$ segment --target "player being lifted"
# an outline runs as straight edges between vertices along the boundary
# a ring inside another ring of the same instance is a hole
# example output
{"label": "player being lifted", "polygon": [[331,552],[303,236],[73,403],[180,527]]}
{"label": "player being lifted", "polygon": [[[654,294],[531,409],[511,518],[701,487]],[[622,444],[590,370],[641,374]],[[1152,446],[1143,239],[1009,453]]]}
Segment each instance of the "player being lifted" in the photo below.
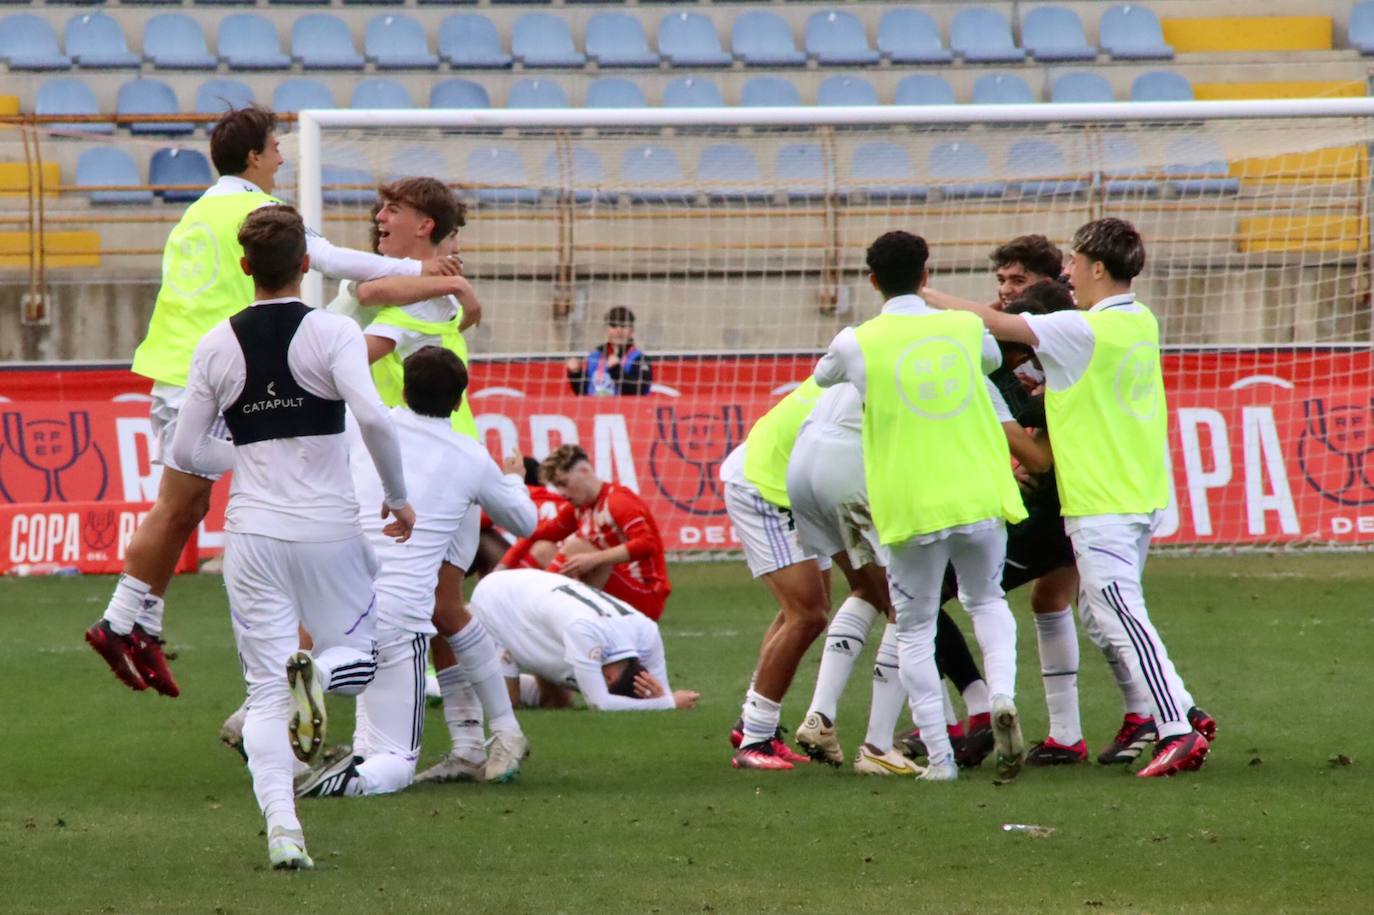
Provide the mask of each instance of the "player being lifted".
{"label": "player being lifted", "polygon": [[[236,236],[246,214],[277,202],[271,195],[283,159],[278,149],[275,114],[252,105],[226,113],[210,132],[210,153],[220,180],[188,208],[169,236],[163,253],[162,281],[147,334],[135,354],[132,371],[153,380],[150,411],[154,461],[163,467],[156,501],[129,543],[124,571],[102,617],[84,636],[124,684],[137,691],[150,687],[169,697],[180,691],[165,661],[161,636],[165,593],[183,548],[205,515],[217,473],[195,472],[175,462],[171,450],[193,350],[204,334],[253,298],[253,283],[237,267],[243,252]],[[318,235],[307,231],[307,246],[313,268],[325,274],[363,280],[389,275],[457,272],[457,263],[448,259],[398,260],[335,247]]]}
{"label": "player being lifted", "polygon": [[[280,205],[251,212],[238,233],[244,271],[254,279],[256,299],[251,306],[214,326],[196,347],[171,456],[179,466],[202,472],[235,470],[226,517],[225,579],[236,643],[249,695],[243,739],[255,793],[266,820],[269,858],[276,868],[311,868],[292,792],[292,754],[309,763],[322,746],[326,730],[325,691],[357,696],[375,676],[374,555],[360,529],[345,437],[345,404],[354,417],[385,494],[380,516],[396,515],[383,533],[406,540],[414,527],[396,435],[367,371],[365,343],[353,321],[307,307],[300,300],[300,277],[309,267],[305,227],[294,209]],[[298,650],[302,625],[313,635],[314,654]],[[221,415],[233,437],[232,444],[211,434]]]}

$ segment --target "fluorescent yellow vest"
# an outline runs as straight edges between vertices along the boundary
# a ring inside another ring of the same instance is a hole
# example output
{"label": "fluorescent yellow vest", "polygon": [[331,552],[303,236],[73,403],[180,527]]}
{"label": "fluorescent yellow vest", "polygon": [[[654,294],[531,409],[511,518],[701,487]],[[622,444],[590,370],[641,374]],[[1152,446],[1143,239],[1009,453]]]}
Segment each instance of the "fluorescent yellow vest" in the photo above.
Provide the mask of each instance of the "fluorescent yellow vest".
{"label": "fluorescent yellow vest", "polygon": [[203,196],[189,206],[169,236],[163,254],[161,285],[147,334],[135,353],[132,368],[135,373],[170,385],[185,386],[194,349],[204,335],[218,323],[241,310],[254,300],[254,282],[241,269],[242,248],[237,239],[238,229],[247,215],[262,205],[281,202],[259,191]]}
{"label": "fluorescent yellow vest", "polygon": [[1027,517],[1011,468],[1009,447],[993,407],[981,369],[982,322],[974,315],[958,312],[912,315],[882,314],[854,329],[864,359],[866,386],[863,420],[863,447],[869,497],[874,523],[883,545],[899,544],[921,535],[999,517],[1014,522]]}
{"label": "fluorescent yellow vest", "polygon": [[775,405],[754,424],[746,439],[744,476],[768,502],[784,508],[790,508],[786,487],[787,465],[801,425],[810,414],[821,392],[813,378],[808,378]]}
{"label": "fluorescent yellow vest", "polygon": [[[414,318],[400,307],[392,306],[379,311],[372,323],[395,327],[439,338],[441,346],[453,352],[467,365],[468,352],[465,340],[458,329],[463,315],[462,306],[450,322],[427,322]],[[404,374],[403,360],[394,350],[371,365],[372,375],[383,403],[390,407],[403,405]],[[468,399],[465,393],[458,408],[451,416],[452,427],[457,431],[474,439],[480,439]],[[471,382],[471,370],[469,366],[469,379]]]}
{"label": "fluorescent yellow vest", "polygon": [[1167,443],[1167,407],[1160,364],[1158,324],[1153,314],[1143,307],[1138,312],[1112,308],[1083,314],[1095,334],[1093,354],[1085,374],[1066,391],[1047,391],[1046,407],[1063,515],[1069,517],[1109,514],[1148,513],[1168,506],[1169,480],[1165,458]]}

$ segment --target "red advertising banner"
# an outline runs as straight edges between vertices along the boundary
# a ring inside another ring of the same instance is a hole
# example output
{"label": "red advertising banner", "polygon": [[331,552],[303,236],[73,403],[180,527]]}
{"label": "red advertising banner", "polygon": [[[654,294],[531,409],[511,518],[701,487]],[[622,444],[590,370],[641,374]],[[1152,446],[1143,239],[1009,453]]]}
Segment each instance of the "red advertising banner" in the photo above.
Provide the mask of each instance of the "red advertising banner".
{"label": "red advertising banner", "polygon": [[[123,569],[125,552],[136,528],[151,507],[151,503],[108,501],[50,502],[0,506],[0,574],[60,574],[71,571],[86,573],[120,573]],[[198,546],[194,537],[178,562],[177,572],[193,571],[197,568]]]}

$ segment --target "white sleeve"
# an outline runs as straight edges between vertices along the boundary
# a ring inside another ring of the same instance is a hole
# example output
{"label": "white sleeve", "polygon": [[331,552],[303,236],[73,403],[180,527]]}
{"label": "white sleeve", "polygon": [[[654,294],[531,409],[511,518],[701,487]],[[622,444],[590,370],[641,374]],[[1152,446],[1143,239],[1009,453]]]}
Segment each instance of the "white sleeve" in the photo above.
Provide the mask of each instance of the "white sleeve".
{"label": "white sleeve", "polygon": [[397,259],[361,251],[335,246],[322,236],[311,230],[307,230],[307,252],[310,258],[312,268],[327,276],[362,282],[384,276],[419,276],[421,272],[421,262],[411,259]]}
{"label": "white sleeve", "polygon": [[1014,418],[1004,398],[995,384],[985,376],[984,380],[998,423],[1014,422]]}
{"label": "white sleeve", "polygon": [[1071,387],[1086,371],[1092,357],[1095,341],[1091,326],[1085,315],[1077,311],[1062,311],[1044,315],[1021,315],[1037,339],[1034,348],[1046,372],[1046,383],[1050,390],[1061,391]]}
{"label": "white sleeve", "polygon": [[372,336],[390,340],[394,342],[398,351],[405,348],[403,344],[409,336],[415,335],[414,331],[388,324],[373,321],[363,329],[363,333],[368,336]]}
{"label": "white sleeve", "polygon": [[591,627],[582,625],[586,621],[578,620],[570,624],[564,634],[565,656],[570,660],[578,687],[589,707],[601,711],[643,711],[673,709],[677,704],[665,682],[665,695],[649,699],[640,699],[611,694],[606,685],[600,664],[596,659],[600,659],[600,641]]}
{"label": "white sleeve", "polygon": [[985,375],[991,373],[1001,366],[1003,360],[1001,348],[991,333],[985,330],[982,341],[982,370]]}
{"label": "white sleeve", "polygon": [[864,389],[864,378],[853,378],[851,370],[853,352],[858,350],[858,344],[852,328],[844,328],[835,337],[818,363],[813,374],[818,385],[824,389],[846,381],[853,383],[862,393]]}
{"label": "white sleeve", "polygon": [[497,525],[519,537],[527,537],[532,533],[538,522],[538,514],[523,478],[516,474],[501,474],[494,466],[484,476],[478,502]]}
{"label": "white sleeve", "polygon": [[403,507],[407,501],[400,446],[386,407],[381,401],[369,370],[365,343],[361,332],[351,323],[338,322],[331,354],[331,374],[340,397],[344,400],[357,423],[365,445],[381,479],[387,507],[395,509]]}
{"label": "white sleeve", "polygon": [[191,364],[185,396],[178,415],[177,426],[172,445],[172,460],[180,467],[196,472],[221,474],[232,470],[236,453],[235,446],[230,442],[213,436],[209,433],[221,411],[215,394],[207,380],[205,370],[207,347],[204,338],[197,348]]}

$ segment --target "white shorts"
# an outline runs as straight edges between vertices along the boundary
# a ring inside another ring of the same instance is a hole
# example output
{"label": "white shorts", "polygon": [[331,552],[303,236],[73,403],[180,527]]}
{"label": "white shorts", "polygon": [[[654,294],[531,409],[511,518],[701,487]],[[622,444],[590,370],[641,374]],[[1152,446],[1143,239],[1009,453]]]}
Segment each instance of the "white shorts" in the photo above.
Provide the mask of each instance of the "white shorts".
{"label": "white shorts", "polygon": [[366,758],[382,755],[398,756],[413,768],[419,756],[426,708],[425,683],[429,638],[425,633],[412,632],[383,625],[377,628],[377,673],[373,680],[358,698],[354,734],[354,754]]}
{"label": "white shorts", "polygon": [[444,561],[461,569],[466,572],[471,569],[476,557],[480,539],[481,507],[473,503],[465,515],[448,548]]}
{"label": "white shorts", "polygon": [[747,564],[753,577],[758,578],[788,566],[815,559],[822,559],[821,568],[828,568],[830,564],[829,556],[822,557],[805,549],[799,539],[796,525],[791,512],[765,500],[754,487],[730,483],[725,484],[725,503],[729,519],[743,548]]}
{"label": "white shorts", "polygon": [[[205,479],[218,480],[222,475],[188,470],[176,464],[172,459],[172,445],[176,430],[179,413],[185,398],[185,388],[156,381],[150,391],[151,457],[152,463]],[[228,440],[230,436],[222,417],[217,417],[209,432],[212,436]]]}
{"label": "white shorts", "polygon": [[800,542],[803,548],[816,555],[832,556],[843,552],[854,569],[873,563],[885,567],[890,554],[880,543],[871,515],[866,488],[862,446],[852,435],[821,426],[808,426],[795,442],[794,453],[805,455],[805,460],[790,461],[787,474],[788,495]]}

